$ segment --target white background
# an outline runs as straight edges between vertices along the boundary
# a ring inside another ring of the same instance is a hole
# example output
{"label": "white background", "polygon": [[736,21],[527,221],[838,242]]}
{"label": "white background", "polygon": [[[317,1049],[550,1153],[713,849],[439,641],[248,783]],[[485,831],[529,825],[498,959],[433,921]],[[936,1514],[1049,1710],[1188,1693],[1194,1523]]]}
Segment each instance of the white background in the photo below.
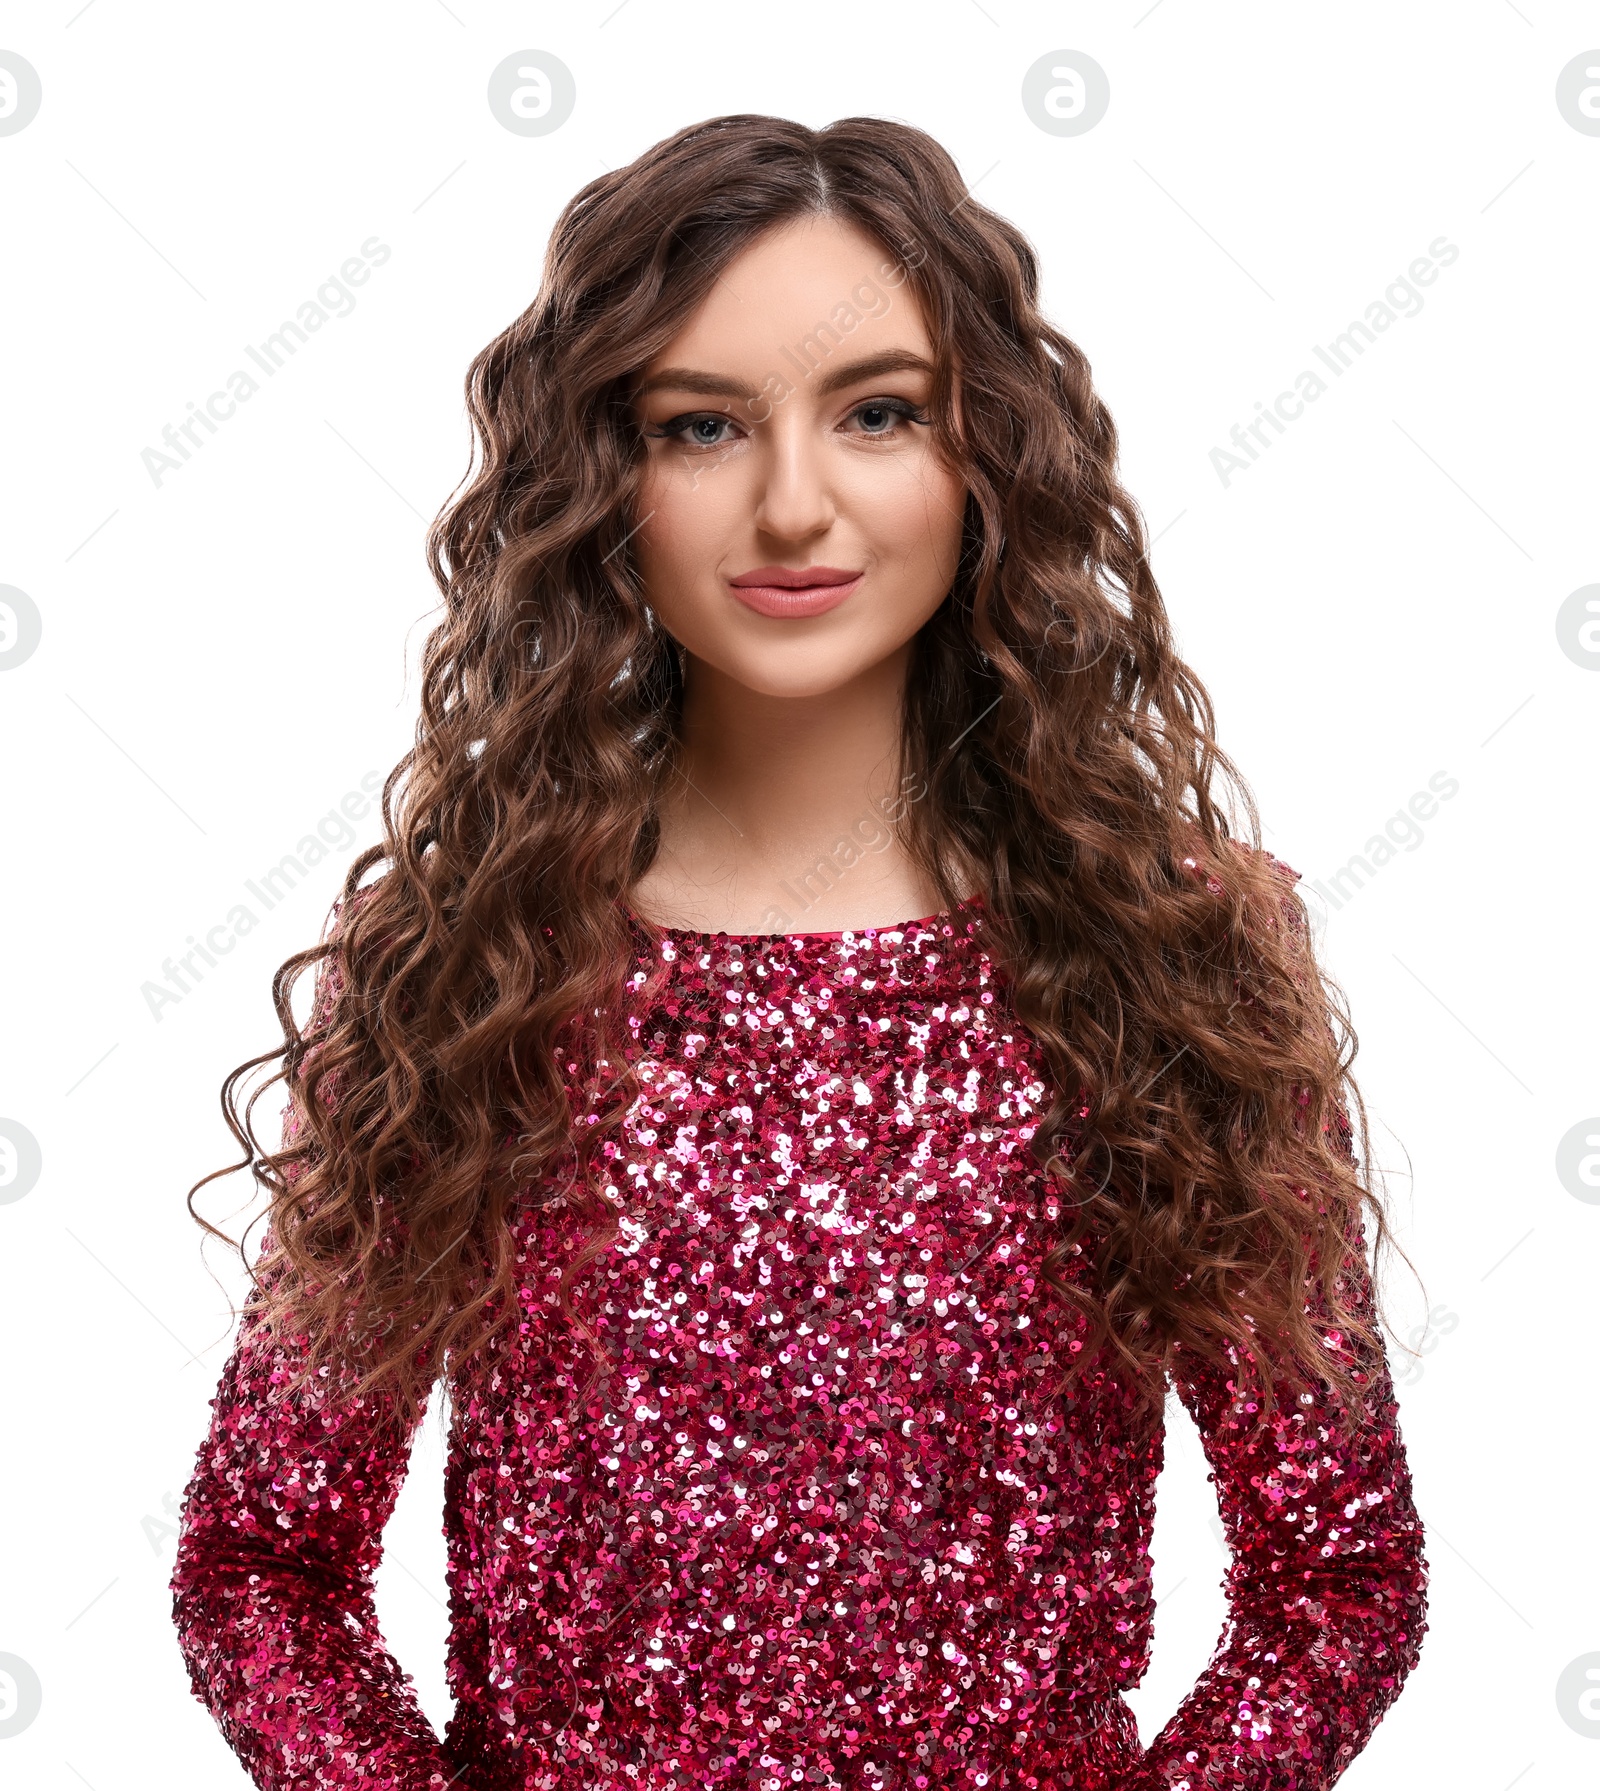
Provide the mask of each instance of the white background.
{"label": "white background", "polygon": [[[270,973],[317,934],[350,856],[379,836],[371,816],[200,985],[153,1019],[140,988],[412,737],[416,653],[436,603],[421,538],[468,462],[461,382],[471,356],[531,300],[549,225],[579,186],[689,122],[723,112],[899,116],[935,134],[981,197],[1036,243],[1051,318],[1083,346],[1121,431],[1124,479],[1144,510],[1181,647],[1216,699],[1222,740],[1258,794],[1269,847],[1312,880],[1333,874],[1442,770],[1460,784],[1421,834],[1338,909],[1313,897],[1326,962],[1351,999],[1376,1152],[1421,1289],[1397,1262],[1384,1285],[1393,1329],[1425,1350],[1401,1388],[1402,1420],[1433,1571],[1424,1658],[1344,1784],[1570,1791],[1595,1783],[1600,1747],[1561,1721],[1557,1676],[1600,1643],[1594,1528],[1593,1302],[1599,1209],[1557,1178],[1557,1142],[1600,1109],[1592,1027],[1598,676],[1560,652],[1556,610],[1600,575],[1594,532],[1598,138],[1570,128],[1554,104],[1558,70],[1600,42],[1600,9],[1556,0],[1035,6],[956,0],[829,7],[605,0],[552,9],[458,0],[284,7],[11,4],[0,34],[43,78],[39,117],[0,144],[5,356],[0,582],[26,590],[44,618],[39,651],[0,678],[6,900],[0,1116],[30,1128],[44,1153],[38,1185],[0,1209],[7,1468],[0,1480],[0,1646],[39,1673],[42,1713],[0,1751],[8,1786],[218,1788],[245,1781],[186,1680],[169,1619],[170,1517],[203,1433],[242,1271],[214,1244],[207,1276],[183,1194],[234,1153],[217,1104],[223,1074],[276,1041]],[[1155,1541],[1155,1664],[1132,1700],[1148,1742],[1192,1684],[1221,1629],[1223,1558],[1198,1439],[1174,1405]],[[431,1419],[420,1439],[379,1582],[385,1629],[437,1726],[446,1721],[440,1439]],[[339,317],[158,488],[139,457],[374,234],[393,252]],[[1443,234],[1460,256],[1313,407],[1225,487],[1208,458]],[[488,71],[524,47],[557,54],[576,75],[576,111],[549,137],[512,136],[487,110]],[[1055,49],[1086,51],[1109,72],[1110,111],[1082,137],[1045,135],[1020,105],[1023,71]],[[209,1214],[237,1231],[240,1178],[208,1190]]]}

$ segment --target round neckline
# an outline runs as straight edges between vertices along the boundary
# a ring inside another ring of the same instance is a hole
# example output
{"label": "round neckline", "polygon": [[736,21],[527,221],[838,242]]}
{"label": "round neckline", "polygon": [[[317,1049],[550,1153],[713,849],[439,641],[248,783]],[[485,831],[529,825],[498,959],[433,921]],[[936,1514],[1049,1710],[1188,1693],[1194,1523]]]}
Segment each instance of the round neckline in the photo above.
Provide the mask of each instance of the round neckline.
{"label": "round neckline", "polygon": [[641,926],[670,939],[712,941],[720,939],[743,945],[757,943],[769,946],[798,941],[842,939],[847,936],[879,935],[914,928],[934,928],[946,922],[955,923],[968,912],[981,908],[984,899],[979,892],[958,903],[951,909],[930,915],[878,925],[863,925],[846,929],[785,933],[731,933],[724,930],[710,931],[669,926],[647,922],[625,903],[625,912]]}

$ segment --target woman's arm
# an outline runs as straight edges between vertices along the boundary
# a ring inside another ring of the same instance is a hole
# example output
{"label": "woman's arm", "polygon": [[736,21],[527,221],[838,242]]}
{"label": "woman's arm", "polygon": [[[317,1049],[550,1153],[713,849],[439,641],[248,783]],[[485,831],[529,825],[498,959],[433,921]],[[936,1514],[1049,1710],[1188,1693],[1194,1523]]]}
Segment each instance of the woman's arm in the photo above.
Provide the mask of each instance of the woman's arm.
{"label": "woman's arm", "polygon": [[[371,1582],[426,1401],[402,1410],[392,1399],[350,1399],[336,1370],[292,1394],[287,1386],[303,1361],[292,1340],[274,1344],[252,1300],[213,1400],[211,1424],[186,1493],[171,1587],[174,1619],[192,1687],[257,1785],[269,1791],[296,1791],[360,1785],[370,1791],[443,1791],[451,1777],[442,1747],[378,1630]],[[312,1028],[325,1021],[340,987],[333,955],[319,970]],[[258,1278],[266,1289],[274,1280],[269,1232],[258,1259]],[[285,1143],[298,1136],[304,1118],[292,1102],[283,1122]]]}
{"label": "woman's arm", "polygon": [[[1232,1559],[1225,1582],[1230,1612],[1219,1644],[1196,1686],[1147,1751],[1130,1791],[1326,1791],[1360,1752],[1417,1660],[1426,1623],[1428,1572],[1386,1357],[1368,1375],[1365,1424],[1351,1437],[1335,1429],[1331,1401],[1320,1392],[1305,1404],[1290,1396],[1255,1442],[1249,1438],[1256,1411],[1236,1410],[1229,1375],[1203,1366],[1176,1379],[1177,1391],[1199,1427]],[[1359,1238],[1341,1274],[1353,1308],[1372,1321],[1372,1286]]]}
{"label": "woman's arm", "polygon": [[[1426,1626],[1428,1571],[1387,1358],[1381,1344],[1366,1369],[1363,1423],[1341,1431],[1330,1394],[1299,1397],[1278,1385],[1279,1407],[1268,1425],[1252,1438],[1256,1411],[1239,1409],[1229,1371],[1191,1356],[1174,1385],[1201,1433],[1231,1558],[1225,1584],[1230,1614],[1217,1647],[1194,1689],[1148,1749],[1132,1791],[1327,1791],[1361,1750],[1418,1659]],[[1317,986],[1307,910],[1293,889],[1301,873],[1266,853],[1279,881],[1278,923],[1284,928],[1296,977]],[[1370,1325],[1376,1323],[1373,1291],[1358,1217],[1351,1220],[1340,1280],[1347,1305]],[[1340,1099],[1332,1142],[1355,1165],[1348,1111]],[[1353,1367],[1351,1344],[1328,1325],[1322,1334]],[[1312,1310],[1326,1321],[1324,1301]]]}
{"label": "woman's arm", "polygon": [[298,1364],[286,1350],[272,1345],[248,1313],[214,1399],[212,1423],[186,1494],[171,1588],[174,1619],[192,1685],[253,1780],[266,1791],[297,1791],[358,1785],[392,1791],[443,1791],[450,1778],[441,1746],[378,1629],[371,1582],[422,1410],[400,1412],[379,1402],[345,1403],[334,1385],[290,1395],[282,1389]]}

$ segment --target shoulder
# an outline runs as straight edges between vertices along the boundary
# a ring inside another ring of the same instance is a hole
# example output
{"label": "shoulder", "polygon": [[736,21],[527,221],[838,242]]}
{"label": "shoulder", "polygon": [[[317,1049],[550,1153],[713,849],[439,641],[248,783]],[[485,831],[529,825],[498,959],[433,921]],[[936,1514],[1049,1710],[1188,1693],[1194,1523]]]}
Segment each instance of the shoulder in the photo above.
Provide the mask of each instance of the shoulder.
{"label": "shoulder", "polygon": [[335,897],[326,915],[318,945],[309,949],[318,959],[314,980],[313,1014],[308,1031],[325,1031],[331,1022],[334,1010],[349,981],[348,954],[351,948],[352,924],[383,886],[381,879]]}
{"label": "shoulder", "polygon": [[1286,942],[1285,957],[1299,975],[1311,950],[1311,922],[1304,902],[1296,888],[1303,874],[1268,850],[1227,835],[1219,848],[1208,845],[1193,825],[1187,831],[1188,848],[1181,867],[1232,912],[1234,926],[1246,937],[1259,938],[1264,931],[1279,934]]}
{"label": "shoulder", "polygon": [[1190,823],[1183,836],[1182,868],[1203,881],[1214,893],[1221,894],[1232,888],[1259,889],[1265,887],[1277,887],[1290,892],[1301,879],[1300,872],[1265,848],[1252,846],[1249,842],[1229,836],[1224,837],[1220,851],[1208,845],[1197,827]]}

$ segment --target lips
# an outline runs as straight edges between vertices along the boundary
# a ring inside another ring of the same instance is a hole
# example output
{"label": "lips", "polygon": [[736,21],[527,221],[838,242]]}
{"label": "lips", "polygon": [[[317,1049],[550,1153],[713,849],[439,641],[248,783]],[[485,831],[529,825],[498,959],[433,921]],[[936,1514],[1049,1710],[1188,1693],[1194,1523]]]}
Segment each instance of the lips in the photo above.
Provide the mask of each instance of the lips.
{"label": "lips", "polygon": [[861,571],[818,565],[795,569],[772,566],[762,566],[728,581],[735,598],[762,615],[777,617],[802,617],[822,614],[840,604],[855,590],[864,575]]}

